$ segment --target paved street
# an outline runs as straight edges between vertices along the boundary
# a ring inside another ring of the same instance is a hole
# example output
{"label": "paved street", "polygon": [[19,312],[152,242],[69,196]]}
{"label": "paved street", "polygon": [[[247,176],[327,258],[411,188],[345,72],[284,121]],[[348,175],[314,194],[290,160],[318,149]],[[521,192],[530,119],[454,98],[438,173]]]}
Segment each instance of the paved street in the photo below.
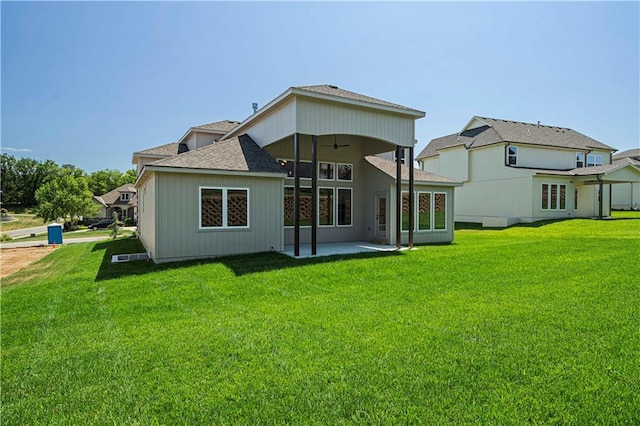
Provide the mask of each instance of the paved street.
{"label": "paved street", "polygon": [[[12,242],[4,242],[0,243],[0,248],[12,248],[33,247],[44,246],[48,245],[46,240],[39,241]],[[105,240],[110,239],[110,236],[106,236],[87,237],[73,238],[69,238],[63,239],[63,244],[76,243],[91,242]]]}

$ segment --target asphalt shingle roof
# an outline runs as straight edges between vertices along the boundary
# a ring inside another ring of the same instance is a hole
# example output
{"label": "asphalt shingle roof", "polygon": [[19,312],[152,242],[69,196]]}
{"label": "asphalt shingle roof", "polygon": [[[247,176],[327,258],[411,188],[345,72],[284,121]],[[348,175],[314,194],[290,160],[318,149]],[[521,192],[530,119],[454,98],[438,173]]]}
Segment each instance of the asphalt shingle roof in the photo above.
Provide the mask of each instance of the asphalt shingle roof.
{"label": "asphalt shingle roof", "polygon": [[620,160],[626,158],[632,158],[635,160],[640,160],[640,149],[629,149],[631,150],[627,150],[614,154],[613,157],[612,157],[614,161]]}
{"label": "asphalt shingle roof", "polygon": [[218,131],[221,133],[226,133],[236,127],[240,123],[236,121],[228,120],[224,120],[222,121],[215,122],[192,127],[195,129],[200,129],[212,131]]}
{"label": "asphalt shingle roof", "polygon": [[[393,161],[374,156],[368,156],[364,158],[369,164],[395,179],[396,177],[396,169],[397,163]],[[459,184],[460,182],[435,174],[414,168],[414,181],[418,182],[422,182],[446,184]],[[406,165],[402,165],[401,170],[402,176],[402,180],[409,180],[409,167]]]}
{"label": "asphalt shingle roof", "polygon": [[123,192],[127,192],[135,194],[138,192],[133,184],[125,184],[121,186],[100,196],[95,196],[102,204],[111,205],[115,204],[130,205],[134,205],[136,200],[135,196],[131,197],[128,201],[121,200],[119,195]]}
{"label": "asphalt shingle roof", "polygon": [[169,158],[156,161],[148,165],[164,167],[237,171],[261,173],[284,173],[277,161],[255,143],[247,134],[222,140],[213,144]]}
{"label": "asphalt shingle roof", "polygon": [[301,90],[348,99],[354,100],[385,106],[401,109],[414,112],[423,112],[405,106],[389,102],[353,92],[345,90],[333,85],[323,84],[325,85],[300,86],[292,88],[294,89]]}
{"label": "asphalt shingle roof", "polygon": [[145,156],[143,155],[164,156],[175,156],[178,152],[178,142],[175,142],[135,152],[134,155],[140,155]]}
{"label": "asphalt shingle roof", "polygon": [[417,159],[435,156],[438,150],[452,147],[464,144],[468,148],[480,147],[502,142],[579,149],[600,149],[614,151],[612,147],[571,129],[567,128],[504,120],[478,116],[477,118],[487,125],[457,134],[453,134],[432,140],[422,152],[418,155]]}

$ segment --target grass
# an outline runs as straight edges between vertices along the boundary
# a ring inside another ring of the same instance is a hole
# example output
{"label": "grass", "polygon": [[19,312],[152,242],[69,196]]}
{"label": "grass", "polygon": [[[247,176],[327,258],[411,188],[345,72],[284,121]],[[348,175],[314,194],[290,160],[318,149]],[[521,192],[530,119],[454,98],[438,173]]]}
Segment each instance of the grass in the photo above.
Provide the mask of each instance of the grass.
{"label": "grass", "polygon": [[168,265],[138,262],[110,265],[111,254],[141,251],[136,240],[128,239],[63,246],[28,269],[4,279],[2,293],[2,419],[5,424],[124,424],[316,424],[485,423],[638,424],[640,420],[640,271],[640,220],[567,220],[534,227],[518,226],[503,230],[457,230],[454,245],[426,247],[411,251],[298,260],[274,253]]}
{"label": "grass", "polygon": [[14,230],[26,228],[37,227],[45,225],[45,224],[42,218],[39,218],[32,214],[20,214],[8,213],[13,216],[16,220],[9,222],[0,222],[0,233]]}

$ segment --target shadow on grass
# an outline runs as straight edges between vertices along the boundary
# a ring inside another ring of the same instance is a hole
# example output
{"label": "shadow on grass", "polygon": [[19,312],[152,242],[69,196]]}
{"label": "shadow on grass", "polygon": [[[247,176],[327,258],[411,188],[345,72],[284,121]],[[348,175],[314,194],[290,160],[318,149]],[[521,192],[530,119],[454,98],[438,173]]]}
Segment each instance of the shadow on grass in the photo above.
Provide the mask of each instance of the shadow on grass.
{"label": "shadow on grass", "polygon": [[367,259],[403,255],[402,252],[390,251],[335,255],[301,259],[295,259],[283,254],[274,252],[266,252],[243,255],[239,255],[159,264],[155,264],[151,261],[135,261],[111,264],[112,255],[140,253],[145,251],[140,241],[134,238],[124,238],[126,239],[107,240],[96,243],[92,251],[105,251],[100,266],[94,281],[142,275],[153,272],[178,269],[197,265],[210,264],[221,264],[227,267],[237,276],[263,272],[280,269],[299,267],[308,265],[328,263],[351,259]]}

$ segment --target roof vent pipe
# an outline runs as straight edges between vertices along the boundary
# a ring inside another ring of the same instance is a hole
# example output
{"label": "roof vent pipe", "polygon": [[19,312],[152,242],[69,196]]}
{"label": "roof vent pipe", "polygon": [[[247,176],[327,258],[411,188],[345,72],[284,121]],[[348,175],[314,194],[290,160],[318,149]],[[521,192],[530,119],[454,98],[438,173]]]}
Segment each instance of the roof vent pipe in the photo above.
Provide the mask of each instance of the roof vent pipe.
{"label": "roof vent pipe", "polygon": [[537,124],[538,129],[540,126],[540,122],[538,119]]}
{"label": "roof vent pipe", "polygon": [[255,114],[257,112],[258,108],[258,103],[252,103],[253,113]]}

